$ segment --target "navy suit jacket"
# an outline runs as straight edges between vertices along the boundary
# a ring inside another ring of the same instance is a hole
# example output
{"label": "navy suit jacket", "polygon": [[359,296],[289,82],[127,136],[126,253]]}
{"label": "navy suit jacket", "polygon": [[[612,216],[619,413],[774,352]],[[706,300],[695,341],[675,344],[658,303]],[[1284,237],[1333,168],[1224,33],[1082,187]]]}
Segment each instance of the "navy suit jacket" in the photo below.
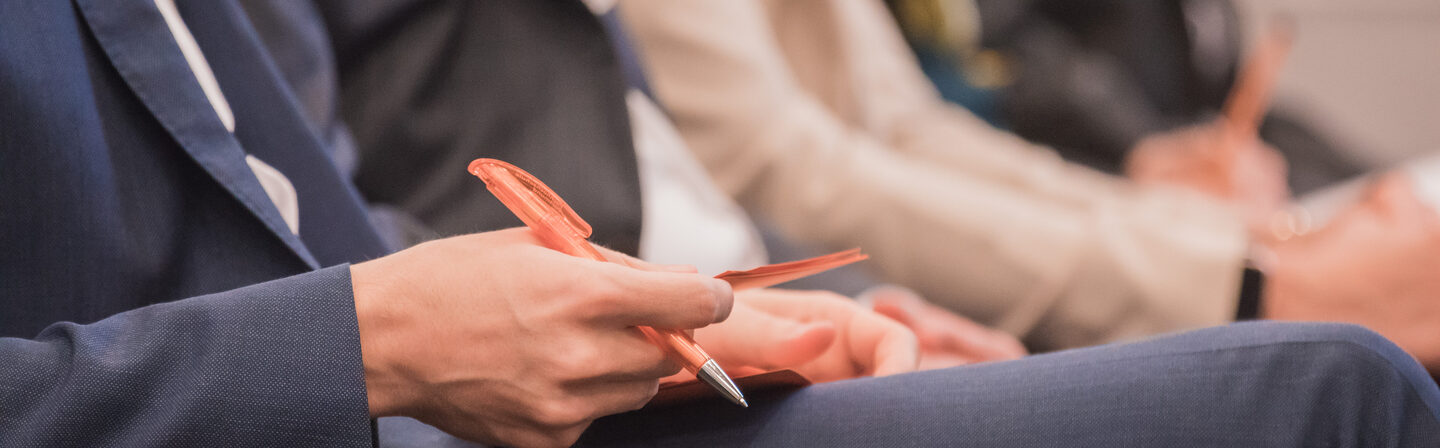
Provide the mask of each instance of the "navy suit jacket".
{"label": "navy suit jacket", "polygon": [[[179,9],[208,60],[237,118],[233,135],[218,120],[152,0],[0,1],[0,446],[230,446],[371,445],[371,433],[347,263],[382,255],[386,250],[367,220],[363,203],[331,159],[326,142],[304,123],[303,113],[237,5],[230,2],[182,2]],[[300,232],[291,233],[243,159],[252,154],[285,173],[296,188],[300,205]]]}

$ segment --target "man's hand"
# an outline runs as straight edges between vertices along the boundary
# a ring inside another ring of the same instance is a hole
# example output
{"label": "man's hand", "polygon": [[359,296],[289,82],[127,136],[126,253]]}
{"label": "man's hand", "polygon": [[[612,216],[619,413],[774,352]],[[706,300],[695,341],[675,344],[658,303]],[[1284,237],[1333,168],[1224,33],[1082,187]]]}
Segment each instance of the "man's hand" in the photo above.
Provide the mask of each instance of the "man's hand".
{"label": "man's hand", "polygon": [[827,292],[762,289],[737,293],[734,311],[729,321],[696,330],[695,337],[715,359],[737,376],[757,370],[793,369],[818,383],[865,376],[881,376],[912,371],[917,367],[918,347],[915,334],[894,320],[875,313],[842,296]]}
{"label": "man's hand", "polygon": [[1143,139],[1129,154],[1126,169],[1127,175],[1139,184],[1159,184],[1179,186],[1199,191],[1232,204],[1243,216],[1253,235],[1269,238],[1269,226],[1276,213],[1286,206],[1290,198],[1285,160],[1278,152],[1252,136],[1237,135],[1222,119],[1211,124],[1181,129]]}
{"label": "man's hand", "polygon": [[1414,356],[1431,371],[1440,371],[1440,216],[1416,198],[1409,178],[1392,173],[1373,185],[1365,199],[1340,214],[1328,225],[1318,231],[1275,245],[1276,263],[1268,272],[1262,312],[1264,317],[1276,319],[1339,321],[1364,325],[1389,338]]}
{"label": "man's hand", "polygon": [[[544,247],[524,228],[437,240],[351,268],[370,408],[373,416],[403,415],[416,418],[463,438],[491,444],[530,446],[569,446],[595,418],[640,408],[655,394],[659,378],[676,373],[680,368],[633,326],[692,330],[727,318],[733,301],[728,283],[689,273],[647,271],[570,256]],[[612,252],[606,255],[634,267],[643,264]]]}
{"label": "man's hand", "polygon": [[875,312],[891,318],[905,325],[917,334],[920,347],[920,369],[927,370],[982,362],[1011,360],[1026,356],[1027,350],[1013,335],[986,327],[928,302],[913,292],[900,287],[880,287],[868,293]]}

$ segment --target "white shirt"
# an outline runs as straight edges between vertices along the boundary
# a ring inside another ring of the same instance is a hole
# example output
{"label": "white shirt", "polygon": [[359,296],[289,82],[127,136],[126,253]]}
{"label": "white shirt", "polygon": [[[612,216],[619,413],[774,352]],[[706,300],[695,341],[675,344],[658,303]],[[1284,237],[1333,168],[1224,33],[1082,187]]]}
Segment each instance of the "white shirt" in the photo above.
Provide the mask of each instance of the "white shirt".
{"label": "white shirt", "polygon": [[[746,269],[766,264],[768,257],[758,231],[742,208],[720,189],[686,145],[671,121],[647,95],[632,88],[626,96],[640,177],[643,215],[639,257],[653,263],[694,265],[701,274],[712,275],[731,269]],[[616,6],[616,0],[584,0],[586,5],[596,16],[608,13]]]}
{"label": "white shirt", "polygon": [[[226,129],[233,133],[236,125],[234,114],[220,88],[212,70],[191,33],[183,21],[173,0],[154,0],[180,50],[217,116]],[[284,174],[252,155],[246,155],[246,162],[287,225],[293,233],[299,234],[299,219],[298,196],[292,184]]]}
{"label": "white shirt", "polygon": [[768,258],[758,232],[741,207],[720,190],[686,146],[676,129],[655,103],[640,91],[632,89],[626,94],[640,177],[643,217],[639,254],[641,258],[654,263],[694,265],[701,274],[714,275],[727,270],[746,269],[765,264]]}

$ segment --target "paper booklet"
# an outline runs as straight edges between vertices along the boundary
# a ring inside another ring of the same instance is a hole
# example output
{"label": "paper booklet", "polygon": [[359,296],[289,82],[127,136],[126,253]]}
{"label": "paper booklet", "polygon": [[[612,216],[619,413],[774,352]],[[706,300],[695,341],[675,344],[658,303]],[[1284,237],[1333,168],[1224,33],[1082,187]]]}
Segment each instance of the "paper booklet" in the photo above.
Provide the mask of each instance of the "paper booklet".
{"label": "paper booklet", "polygon": [[[1342,210],[1359,201],[1367,186],[1380,173],[1372,173],[1347,181],[1340,182],[1299,198],[1297,203],[1309,213],[1311,221],[1309,224],[1313,229],[1322,227]],[[1440,149],[1428,155],[1417,158],[1393,168],[1406,174],[1413,184],[1417,198],[1435,210],[1440,211]]]}
{"label": "paper booklet", "polygon": [[[649,410],[708,400],[724,401],[725,399],[709,386],[697,380],[662,383],[657,394],[643,409]],[[814,383],[799,373],[789,369],[784,369],[733,378],[737,386],[747,395],[753,396],[767,392],[799,389]]]}
{"label": "paper booklet", "polygon": [[[857,248],[803,260],[768,265],[744,271],[727,271],[714,277],[727,281],[735,291],[768,287],[822,272],[869,258]],[[646,409],[670,406],[708,399],[723,400],[711,387],[695,379],[687,381],[662,383],[656,397],[647,405]],[[812,384],[810,380],[792,370],[784,369],[733,378],[737,386],[746,394],[775,390],[800,388]]]}

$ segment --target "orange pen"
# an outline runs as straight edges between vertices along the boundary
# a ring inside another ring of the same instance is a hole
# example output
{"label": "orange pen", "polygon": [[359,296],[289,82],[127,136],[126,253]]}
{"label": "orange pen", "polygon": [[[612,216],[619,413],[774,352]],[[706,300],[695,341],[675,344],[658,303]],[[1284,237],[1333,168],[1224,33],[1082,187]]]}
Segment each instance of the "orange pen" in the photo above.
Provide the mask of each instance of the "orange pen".
{"label": "orange pen", "polygon": [[[586,240],[593,230],[562,200],[553,191],[530,174],[508,163],[492,159],[478,159],[469,164],[468,171],[484,181],[488,190],[529,227],[548,247],[575,256],[602,261],[609,261]],[[732,402],[748,408],[748,403],[734,382],[702,348],[685,332],[677,330],[659,330],[639,325],[638,329],[654,342],[669,349],[684,368],[715,389]]]}
{"label": "orange pen", "polygon": [[1289,53],[1293,41],[1294,29],[1288,20],[1276,20],[1255,47],[1238,73],[1235,83],[1224,105],[1223,116],[1233,136],[1246,139],[1257,138],[1258,128],[1263,119],[1279,74]]}

